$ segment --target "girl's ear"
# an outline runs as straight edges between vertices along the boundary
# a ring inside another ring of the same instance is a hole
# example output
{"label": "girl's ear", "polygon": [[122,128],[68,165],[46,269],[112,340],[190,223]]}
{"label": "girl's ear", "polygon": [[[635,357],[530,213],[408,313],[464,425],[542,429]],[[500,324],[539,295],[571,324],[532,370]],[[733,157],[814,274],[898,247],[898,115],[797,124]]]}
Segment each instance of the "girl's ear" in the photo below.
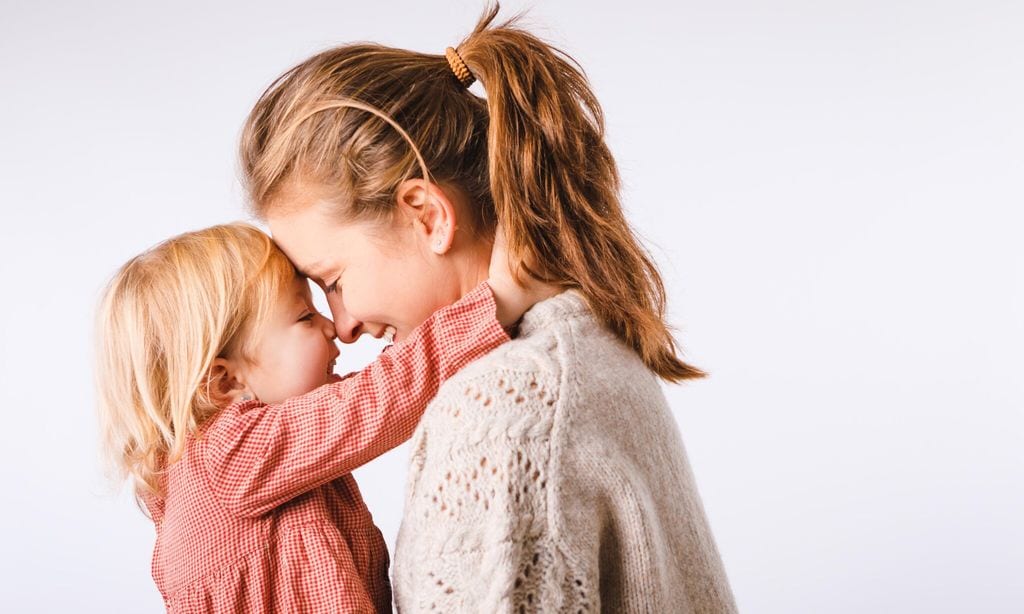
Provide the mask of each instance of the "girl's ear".
{"label": "girl's ear", "polygon": [[215,358],[208,374],[208,388],[210,400],[218,407],[224,408],[239,400],[247,400],[255,397],[244,381],[241,370],[236,361],[223,358]]}
{"label": "girl's ear", "polygon": [[457,208],[441,186],[421,179],[409,179],[400,184],[396,193],[397,207],[402,214],[413,222],[413,229],[418,240],[422,241],[430,252],[440,255],[446,253],[452,246],[457,226]]}

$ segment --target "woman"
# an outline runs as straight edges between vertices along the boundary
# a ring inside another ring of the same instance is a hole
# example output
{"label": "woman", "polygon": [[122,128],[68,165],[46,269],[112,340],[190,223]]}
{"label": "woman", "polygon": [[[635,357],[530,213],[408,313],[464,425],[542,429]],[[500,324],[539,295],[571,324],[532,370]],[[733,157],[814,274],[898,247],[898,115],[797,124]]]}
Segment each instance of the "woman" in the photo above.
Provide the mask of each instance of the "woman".
{"label": "woman", "polygon": [[[394,577],[396,603],[401,611],[729,612],[736,609],[677,430],[659,384],[701,377],[703,373],[680,359],[664,318],[664,291],[659,273],[623,218],[616,165],[604,141],[602,111],[581,71],[563,54],[511,23],[493,26],[498,7],[488,10],[469,37],[442,57],[368,44],[338,47],[314,56],[284,74],[262,96],[247,121],[240,151],[252,205],[297,267],[325,288],[340,339],[351,343],[361,334],[405,336],[433,311],[454,301],[484,278],[496,227],[502,226],[514,268],[550,295],[523,317],[516,340],[470,365],[444,385],[415,433],[405,513],[397,547]],[[486,99],[466,90],[476,78],[483,83]]]}

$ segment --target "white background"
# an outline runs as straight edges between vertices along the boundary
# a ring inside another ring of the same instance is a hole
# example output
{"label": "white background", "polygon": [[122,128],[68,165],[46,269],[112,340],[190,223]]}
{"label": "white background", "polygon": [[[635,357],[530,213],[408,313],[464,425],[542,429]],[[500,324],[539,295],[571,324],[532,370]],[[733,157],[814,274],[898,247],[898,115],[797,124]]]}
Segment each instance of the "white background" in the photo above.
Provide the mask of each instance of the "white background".
{"label": "white background", "polygon": [[[689,359],[713,373],[707,381],[666,389],[682,431],[733,589],[744,612],[1024,612],[1024,378],[1024,214],[1024,4],[1017,1],[710,1],[696,2],[537,2],[530,16],[536,32],[572,53],[587,70],[607,113],[609,138],[625,178],[627,211],[665,271],[673,320]],[[163,606],[148,573],[153,527],[99,472],[91,381],[91,320],[99,289],[120,262],[169,235],[245,216],[234,151],[242,120],[264,87],[281,72],[323,47],[364,39],[439,54],[471,29],[481,2],[1,2],[0,16],[0,265],[2,269],[0,467],[0,601],[5,612],[160,612]],[[357,473],[370,507],[392,546],[400,518],[407,451],[403,447]],[[366,344],[345,350],[343,368],[357,369],[376,349]]]}

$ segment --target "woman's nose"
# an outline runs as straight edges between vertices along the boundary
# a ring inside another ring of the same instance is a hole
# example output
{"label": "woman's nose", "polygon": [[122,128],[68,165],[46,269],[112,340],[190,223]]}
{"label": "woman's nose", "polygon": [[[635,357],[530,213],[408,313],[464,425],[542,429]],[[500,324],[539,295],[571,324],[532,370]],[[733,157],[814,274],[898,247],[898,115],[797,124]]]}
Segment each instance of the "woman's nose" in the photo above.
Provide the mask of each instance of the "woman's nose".
{"label": "woman's nose", "polygon": [[338,337],[342,342],[347,344],[355,342],[363,332],[363,323],[347,315],[340,317],[335,317],[334,327]]}
{"label": "woman's nose", "polygon": [[334,327],[337,333],[338,339],[347,344],[355,342],[363,332],[363,323],[350,315],[345,308],[343,302],[336,292],[328,296],[328,304],[334,318]]}

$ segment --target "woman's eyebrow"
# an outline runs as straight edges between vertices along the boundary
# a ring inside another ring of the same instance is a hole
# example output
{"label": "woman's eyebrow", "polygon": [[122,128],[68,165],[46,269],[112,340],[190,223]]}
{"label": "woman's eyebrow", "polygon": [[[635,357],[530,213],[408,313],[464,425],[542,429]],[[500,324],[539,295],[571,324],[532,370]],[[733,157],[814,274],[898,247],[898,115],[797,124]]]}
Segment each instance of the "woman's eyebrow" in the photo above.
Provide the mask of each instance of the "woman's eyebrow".
{"label": "woman's eyebrow", "polygon": [[319,278],[318,274],[322,265],[322,261],[317,261],[306,267],[300,267],[299,265],[295,265],[298,272],[308,278],[315,279]]}

